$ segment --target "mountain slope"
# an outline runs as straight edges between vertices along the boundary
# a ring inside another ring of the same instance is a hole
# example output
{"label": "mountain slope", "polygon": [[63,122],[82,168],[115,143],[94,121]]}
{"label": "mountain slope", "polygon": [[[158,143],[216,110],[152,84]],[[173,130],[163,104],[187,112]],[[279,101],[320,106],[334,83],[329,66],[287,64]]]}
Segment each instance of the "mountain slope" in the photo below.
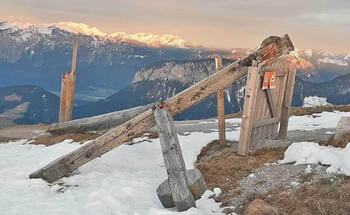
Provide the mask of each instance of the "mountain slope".
{"label": "mountain slope", "polygon": [[0,73],[2,77],[0,81],[0,86],[6,86],[24,84],[33,84],[55,92],[59,92],[62,73],[70,69],[72,42],[73,38],[78,38],[79,42],[77,65],[77,82],[76,87],[78,99],[81,94],[90,96],[90,100],[97,100],[113,93],[129,85],[137,71],[144,66],[157,61],[177,59],[196,59],[205,57],[214,52],[207,49],[197,47],[185,47],[186,43],[176,36],[168,35],[137,34],[129,35],[125,33],[106,35],[91,27],[69,24],[37,25],[2,22],[0,26]]}
{"label": "mountain slope", "polygon": [[6,87],[0,88],[0,127],[9,125],[14,124],[26,124],[49,123],[56,122],[58,118],[59,101],[59,97],[41,88],[35,86],[29,85],[22,86],[18,86]]}
{"label": "mountain slope", "polygon": [[[143,68],[137,72],[131,85],[104,100],[77,107],[74,111],[74,118],[78,118],[90,116],[150,103],[163,101],[214,73],[214,59],[204,59],[202,60],[178,61],[170,61],[154,63]],[[307,81],[300,77],[296,77],[293,95],[292,106],[302,106],[305,97],[314,96],[325,97],[329,103],[336,104],[350,104],[350,73],[323,83],[314,83]],[[242,79],[235,83],[225,89],[225,113],[231,113],[241,111],[243,106],[244,90],[247,79]],[[176,119],[195,119],[212,117],[217,115],[216,98],[214,94],[207,99],[176,116]],[[234,61],[224,59],[223,64],[226,65]]]}

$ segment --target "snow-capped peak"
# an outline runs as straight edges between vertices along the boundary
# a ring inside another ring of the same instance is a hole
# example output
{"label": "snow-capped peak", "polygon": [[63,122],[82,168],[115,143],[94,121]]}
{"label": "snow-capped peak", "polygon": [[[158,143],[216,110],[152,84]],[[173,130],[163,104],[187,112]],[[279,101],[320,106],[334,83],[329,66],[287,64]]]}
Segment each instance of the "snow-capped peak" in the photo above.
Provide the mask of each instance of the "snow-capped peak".
{"label": "snow-capped peak", "polygon": [[117,41],[141,44],[152,47],[161,47],[166,46],[183,48],[188,47],[193,45],[176,35],[168,34],[155,34],[147,32],[148,33],[137,33],[129,34],[125,32],[117,32],[108,34],[102,31],[95,27],[90,26],[82,23],[64,22],[55,23],[47,24],[37,24],[14,22],[0,22],[0,30],[8,29],[13,31],[17,31],[22,30],[27,34],[34,33],[51,34],[53,28],[57,28],[75,34],[81,34],[91,36],[97,36],[106,39]]}
{"label": "snow-capped peak", "polygon": [[55,23],[51,25],[54,26],[63,30],[76,34],[82,34],[92,36],[100,36],[104,37],[108,35],[107,34],[103,32],[101,32],[98,28],[87,25],[82,23],[64,22],[58,22],[60,23]]}

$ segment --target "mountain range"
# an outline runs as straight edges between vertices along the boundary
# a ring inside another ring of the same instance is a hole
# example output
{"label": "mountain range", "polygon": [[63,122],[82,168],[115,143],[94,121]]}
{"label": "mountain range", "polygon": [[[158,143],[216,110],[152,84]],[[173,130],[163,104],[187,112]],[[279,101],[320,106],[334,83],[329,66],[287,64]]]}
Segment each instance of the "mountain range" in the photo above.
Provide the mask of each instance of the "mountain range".
{"label": "mountain range", "polygon": [[[76,23],[58,23],[41,25],[5,22],[0,22],[0,86],[14,86],[9,88],[0,88],[4,95],[0,99],[0,113],[17,111],[27,104],[26,111],[15,117],[13,123],[34,123],[41,122],[48,123],[55,122],[57,118],[60,84],[62,73],[70,69],[73,38],[78,38],[79,43],[77,69],[77,78],[73,119],[100,114],[157,101],[163,101],[215,72],[213,55],[219,54],[224,57],[223,64],[226,65],[243,56],[247,55],[253,49],[236,48],[224,50],[210,49],[189,43],[177,36],[166,34],[137,33],[131,34],[120,32],[109,34],[102,32],[96,28]],[[350,54],[340,54],[317,50],[305,49],[298,49],[293,52],[298,69],[293,98],[293,105],[302,106],[304,97],[316,95],[327,98],[328,102],[334,104],[349,104]],[[225,89],[225,112],[230,113],[240,111],[243,105],[245,78]],[[180,114],[176,119],[197,119],[216,115],[216,101],[215,94],[196,106]],[[30,107],[43,103],[40,94],[49,99],[49,110],[38,113]],[[9,101],[4,98],[17,98],[21,96],[21,100]],[[38,94],[32,93],[32,100],[29,99],[30,92],[39,92]],[[27,98],[23,93],[27,93],[28,99]]]}
{"label": "mountain range", "polygon": [[76,85],[77,99],[91,101],[103,98],[129,85],[137,71],[144,66],[157,61],[177,59],[197,59],[204,58],[213,53],[227,53],[224,51],[207,49],[202,47],[184,46],[189,44],[178,37],[169,34],[157,35],[146,33],[129,34],[123,33],[105,34],[97,29],[83,24],[69,23],[59,23],[43,25],[26,24],[20,23],[0,22],[0,72],[2,76],[0,80],[0,86],[6,86],[22,84],[33,84],[44,88],[56,93],[60,90],[61,75],[66,71],[70,71],[73,38],[77,38],[79,42],[77,64],[77,81]]}

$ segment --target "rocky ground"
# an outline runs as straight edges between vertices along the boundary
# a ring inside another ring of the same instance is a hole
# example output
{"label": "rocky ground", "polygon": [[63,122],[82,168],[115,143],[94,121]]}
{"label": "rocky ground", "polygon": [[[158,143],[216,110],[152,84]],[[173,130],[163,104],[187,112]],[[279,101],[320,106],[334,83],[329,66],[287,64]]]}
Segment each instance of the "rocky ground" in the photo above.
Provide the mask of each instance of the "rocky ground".
{"label": "rocky ground", "polygon": [[311,141],[320,142],[324,144],[331,144],[324,140],[331,138],[323,128],[318,130],[291,132],[288,133],[287,141],[269,141],[264,148],[251,153],[245,157],[240,156],[235,153],[237,148],[238,142],[230,142],[226,145],[222,145],[217,141],[210,143],[207,147],[203,148],[196,162],[196,167],[202,172],[209,188],[219,187],[223,192],[216,198],[216,201],[222,202],[222,206],[225,207],[224,212],[228,214],[337,214],[348,214],[350,210],[350,177],[326,173],[326,166],[318,165],[308,165],[278,164],[278,161],[282,159],[287,146],[294,141]]}

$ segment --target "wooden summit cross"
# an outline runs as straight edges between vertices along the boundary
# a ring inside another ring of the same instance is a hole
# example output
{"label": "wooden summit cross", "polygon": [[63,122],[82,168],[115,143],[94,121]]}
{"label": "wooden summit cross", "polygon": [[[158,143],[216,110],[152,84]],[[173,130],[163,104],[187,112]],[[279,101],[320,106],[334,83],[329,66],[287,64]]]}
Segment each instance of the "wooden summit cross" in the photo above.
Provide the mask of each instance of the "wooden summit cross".
{"label": "wooden summit cross", "polygon": [[[229,65],[212,75],[185,90],[170,98],[163,104],[167,109],[171,115],[175,115],[196,104],[219,90],[224,88],[231,84],[235,81],[247,75],[251,68],[253,62],[257,61],[259,65],[263,65],[283,55],[287,55],[295,49],[288,35],[280,37],[270,37],[264,40],[260,47],[247,56],[240,59]],[[151,108],[124,123],[110,130],[105,134],[86,144],[76,150],[53,161],[44,167],[30,174],[30,178],[41,178],[49,182],[53,182],[69,174],[82,165],[96,158],[130,140],[155,126],[155,122],[152,108]]]}
{"label": "wooden summit cross", "polygon": [[[257,67],[250,67],[248,71],[247,81],[245,93],[244,103],[238,150],[238,154],[243,155],[247,155],[250,148],[256,148],[263,145],[267,139],[283,139],[286,137],[289,117],[289,110],[292,98],[296,70],[294,66],[291,62],[293,57],[289,56],[283,56],[283,57],[272,59],[268,62]],[[276,86],[263,87],[264,75],[266,72],[270,73],[271,72],[277,76],[272,80]],[[279,132],[278,127],[280,127]]]}
{"label": "wooden summit cross", "polygon": [[61,88],[60,102],[59,119],[58,121],[61,122],[70,121],[72,118],[73,101],[74,97],[74,92],[76,76],[75,77],[76,70],[76,66],[77,54],[78,42],[76,38],[73,42],[72,60],[71,71],[70,73],[66,72],[62,75]]}

